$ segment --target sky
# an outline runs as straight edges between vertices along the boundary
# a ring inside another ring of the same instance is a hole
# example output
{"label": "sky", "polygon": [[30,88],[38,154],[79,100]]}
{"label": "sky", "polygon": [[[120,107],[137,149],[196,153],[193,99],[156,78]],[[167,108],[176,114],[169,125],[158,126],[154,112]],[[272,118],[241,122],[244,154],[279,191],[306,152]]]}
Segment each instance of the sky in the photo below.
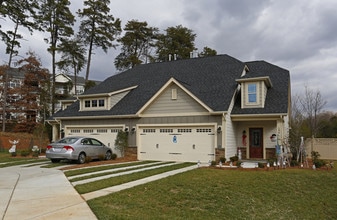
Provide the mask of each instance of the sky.
{"label": "sky", "polygon": [[[162,33],[166,28],[181,25],[192,30],[196,35],[195,45],[200,53],[205,46],[216,50],[218,54],[227,54],[244,62],[258,60],[264,60],[273,64],[289,70],[291,78],[291,90],[292,96],[303,95],[306,86],[316,92],[320,92],[323,98],[327,103],[324,107],[325,111],[337,112],[337,84],[337,76],[335,72],[337,68],[337,0],[331,0],[200,0],[111,0],[110,9],[113,16],[121,19],[123,28],[129,20],[146,21],[149,26],[158,28]],[[117,72],[114,66],[114,60],[120,52],[118,46],[117,49],[110,49],[106,55],[102,50],[95,50],[92,59],[89,79],[102,81]],[[36,31],[31,35],[21,27],[20,32],[25,38],[19,51],[22,56],[31,49],[40,57],[43,66],[51,70],[51,56],[46,50],[48,46],[43,40],[47,35]],[[5,53],[5,44],[0,41],[0,64],[4,64],[9,58]],[[73,12],[83,7],[83,1],[77,0],[71,0],[71,8]],[[2,30],[14,27],[9,21],[0,19]],[[84,69],[79,75],[85,77]]]}

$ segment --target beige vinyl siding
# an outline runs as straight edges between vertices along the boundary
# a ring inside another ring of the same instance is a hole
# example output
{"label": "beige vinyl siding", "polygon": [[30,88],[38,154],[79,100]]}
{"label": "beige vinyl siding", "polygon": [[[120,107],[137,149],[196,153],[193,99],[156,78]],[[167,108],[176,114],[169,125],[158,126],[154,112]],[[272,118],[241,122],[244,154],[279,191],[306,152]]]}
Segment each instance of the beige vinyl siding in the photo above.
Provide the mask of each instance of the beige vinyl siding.
{"label": "beige vinyl siding", "polygon": [[[193,113],[199,113],[206,112],[206,109],[202,107],[199,103],[190,96],[176,85],[171,85],[152,103],[150,105],[143,113],[145,115],[157,115],[166,114]],[[175,94],[175,93],[171,93],[174,88],[176,90],[176,95],[177,96],[172,98],[172,94]]]}
{"label": "beige vinyl siding", "polygon": [[123,98],[131,91],[124,91],[126,92],[122,92],[111,96],[109,106],[108,110],[109,109],[110,109],[114,106]]}
{"label": "beige vinyl siding", "polygon": [[[268,91],[266,84],[262,81],[256,81],[254,82],[249,82],[243,83],[241,94],[242,95],[241,104],[243,108],[263,108],[265,104],[265,100],[267,93],[267,89]],[[256,85],[256,96],[257,94],[256,101],[258,102],[254,103],[249,103],[248,100],[248,84],[250,84],[251,83],[255,83]]]}

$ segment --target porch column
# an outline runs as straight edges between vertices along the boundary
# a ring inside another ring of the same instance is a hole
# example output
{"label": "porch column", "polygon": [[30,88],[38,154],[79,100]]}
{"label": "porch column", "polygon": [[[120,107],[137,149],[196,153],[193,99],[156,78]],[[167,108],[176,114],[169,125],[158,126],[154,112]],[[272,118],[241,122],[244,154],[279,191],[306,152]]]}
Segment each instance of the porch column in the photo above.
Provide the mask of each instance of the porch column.
{"label": "porch column", "polygon": [[58,125],[57,124],[53,124],[52,127],[52,141],[55,141],[59,139],[59,132]]}

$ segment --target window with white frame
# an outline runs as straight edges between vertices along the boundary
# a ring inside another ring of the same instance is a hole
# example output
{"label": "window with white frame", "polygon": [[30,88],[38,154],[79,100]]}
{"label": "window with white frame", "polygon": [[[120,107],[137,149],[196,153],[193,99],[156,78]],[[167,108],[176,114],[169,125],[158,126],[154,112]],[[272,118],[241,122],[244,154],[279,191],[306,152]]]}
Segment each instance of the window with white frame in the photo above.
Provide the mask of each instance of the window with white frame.
{"label": "window with white frame", "polygon": [[84,108],[89,110],[90,108],[95,109],[101,109],[105,108],[105,100],[103,99],[93,99],[89,100],[84,100]]}
{"label": "window with white frame", "polygon": [[248,85],[248,103],[256,103],[257,101],[257,87],[256,83],[251,83],[249,84]]}

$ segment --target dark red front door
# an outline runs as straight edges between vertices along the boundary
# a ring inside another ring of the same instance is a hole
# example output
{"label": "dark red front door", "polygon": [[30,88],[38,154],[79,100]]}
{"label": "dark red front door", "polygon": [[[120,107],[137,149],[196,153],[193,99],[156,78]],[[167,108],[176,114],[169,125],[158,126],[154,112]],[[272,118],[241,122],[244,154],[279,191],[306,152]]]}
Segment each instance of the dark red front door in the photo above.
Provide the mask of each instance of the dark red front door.
{"label": "dark red front door", "polygon": [[250,128],[249,131],[249,146],[250,158],[263,158],[263,129],[261,128]]}

